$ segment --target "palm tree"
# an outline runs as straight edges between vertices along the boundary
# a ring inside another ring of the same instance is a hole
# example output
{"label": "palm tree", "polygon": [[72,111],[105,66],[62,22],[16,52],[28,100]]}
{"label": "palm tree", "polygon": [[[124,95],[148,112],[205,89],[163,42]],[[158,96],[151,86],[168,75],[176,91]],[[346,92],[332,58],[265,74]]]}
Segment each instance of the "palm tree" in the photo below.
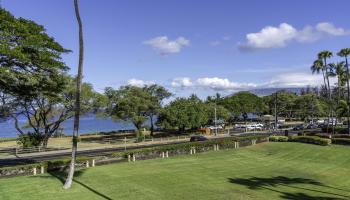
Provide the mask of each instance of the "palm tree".
{"label": "palm tree", "polygon": [[325,69],[323,63],[323,61],[319,59],[318,59],[314,61],[312,66],[310,67],[313,74],[315,73],[318,74],[321,72],[322,72],[324,83],[326,89],[327,91],[327,87],[325,73]]}
{"label": "palm tree", "polygon": [[79,61],[78,68],[77,83],[76,88],[77,86],[76,94],[75,109],[74,120],[73,135],[72,154],[69,172],[68,176],[65,183],[63,187],[65,189],[67,189],[71,187],[74,174],[76,158],[77,149],[78,135],[79,126],[80,106],[81,86],[82,82],[83,68],[83,60],[84,52],[83,39],[82,22],[80,17],[78,4],[78,0],[74,0],[75,13],[79,28]]}
{"label": "palm tree", "polygon": [[338,117],[342,117],[348,115],[349,110],[348,109],[348,105],[346,101],[342,100],[339,102],[339,104],[336,111],[337,111],[337,113]]}
{"label": "palm tree", "polygon": [[347,59],[350,54],[350,48],[343,48],[345,49],[341,49],[337,54],[338,56],[346,58],[345,59],[346,72],[347,90],[347,101],[348,109],[347,118],[348,130],[348,134],[350,134],[350,117],[349,119],[350,113],[350,94],[349,77],[349,72],[348,59]]}
{"label": "palm tree", "polygon": [[[344,76],[345,72],[344,67],[344,62],[339,62],[337,63],[331,63],[329,64],[330,72],[329,71],[330,76],[335,77],[337,77],[337,91],[338,95],[337,102],[337,107],[339,107],[339,103],[341,98],[341,93],[344,81]],[[335,124],[337,124],[337,119],[339,118],[336,118]],[[333,127],[333,135],[334,133],[334,125]]]}
{"label": "palm tree", "polygon": [[327,59],[333,56],[333,53],[329,51],[325,50],[326,51],[319,52],[318,55],[318,59],[322,60],[323,62],[324,67],[325,71],[325,75],[327,83],[328,91],[327,90],[328,96],[329,113],[328,116],[327,131],[328,133],[329,124],[330,120],[329,119],[331,114],[331,117],[333,117],[333,112],[331,104],[331,90],[329,80],[329,76],[330,74],[328,70]]}
{"label": "palm tree", "polygon": [[330,63],[329,65],[331,73],[330,73],[331,75],[329,76],[336,76],[337,78],[337,84],[338,96],[337,103],[338,105],[341,97],[340,96],[340,95],[342,91],[341,91],[344,84],[344,79],[345,73],[344,62],[340,62],[336,63]]}

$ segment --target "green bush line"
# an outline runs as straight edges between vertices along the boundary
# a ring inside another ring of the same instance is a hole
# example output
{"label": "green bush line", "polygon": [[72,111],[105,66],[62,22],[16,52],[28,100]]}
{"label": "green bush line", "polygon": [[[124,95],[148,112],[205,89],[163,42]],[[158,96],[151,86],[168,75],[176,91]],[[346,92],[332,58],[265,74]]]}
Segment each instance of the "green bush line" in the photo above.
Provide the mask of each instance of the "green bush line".
{"label": "green bush line", "polygon": [[269,139],[270,141],[275,142],[297,142],[313,144],[324,146],[327,146],[331,144],[333,142],[329,139],[323,138],[316,136],[292,136],[288,137],[284,136],[271,136]]}
{"label": "green bush line", "polygon": [[[69,158],[65,159],[59,160],[46,161],[38,163],[31,164],[19,165],[6,167],[2,167],[1,166],[0,171],[3,170],[22,169],[24,170],[28,169],[44,167],[47,169],[54,169],[60,167],[65,166],[69,164],[71,160],[70,158],[68,159]],[[93,159],[89,157],[85,157],[81,156],[83,157],[77,157],[76,160],[77,163],[80,163]]]}
{"label": "green bush line", "polygon": [[288,137],[286,136],[270,136],[269,139],[269,141],[276,142],[288,142]]}
{"label": "green bush line", "polygon": [[346,145],[350,145],[350,138],[333,138],[331,139],[333,144]]}
{"label": "green bush line", "polygon": [[[347,134],[348,132],[347,127],[335,127],[334,129],[335,133],[340,134]],[[322,132],[326,133],[332,133],[333,129],[331,125],[329,128],[328,126],[328,132],[327,131],[327,127],[323,127],[322,130]]]}
{"label": "green bush line", "polygon": [[234,146],[234,142],[239,142],[246,141],[257,140],[258,143],[262,141],[267,141],[268,136],[249,136],[245,137],[234,137],[224,138],[209,140],[201,142],[191,142],[176,144],[167,145],[156,147],[139,149],[131,150],[124,152],[117,152],[112,154],[113,157],[124,157],[124,158],[131,154],[138,154],[155,153],[159,153],[167,151],[171,153],[171,152],[182,151],[190,151],[191,148],[204,148],[211,147],[215,144],[219,145],[223,148],[233,148]]}

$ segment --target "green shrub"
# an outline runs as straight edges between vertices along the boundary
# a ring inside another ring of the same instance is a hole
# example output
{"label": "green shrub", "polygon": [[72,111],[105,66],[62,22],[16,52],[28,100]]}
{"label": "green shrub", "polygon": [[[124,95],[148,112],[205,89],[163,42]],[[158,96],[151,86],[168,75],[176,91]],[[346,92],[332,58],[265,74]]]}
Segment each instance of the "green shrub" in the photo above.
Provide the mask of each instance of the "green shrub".
{"label": "green shrub", "polygon": [[29,147],[37,147],[41,145],[43,143],[44,137],[42,134],[38,133],[32,133],[28,132],[27,134],[20,134],[18,138],[17,137],[17,142],[18,144],[23,146],[24,148]]}
{"label": "green shrub", "polygon": [[246,137],[237,137],[221,138],[210,140],[209,140],[202,142],[189,142],[177,144],[172,144],[149,148],[144,148],[140,149],[130,150],[126,152],[116,152],[112,154],[112,156],[117,157],[127,157],[127,155],[132,154],[139,154],[154,153],[158,153],[166,151],[172,152],[179,151],[189,151],[192,147],[199,148],[204,148],[211,147],[214,145],[212,144],[217,144],[223,147],[231,147],[231,149],[234,145],[234,142],[242,142],[246,141],[257,140],[258,143],[267,139],[267,136],[250,136]]}
{"label": "green shrub", "polygon": [[320,145],[325,146],[327,146],[331,144],[331,140],[329,139],[322,138],[315,136],[291,136],[288,141],[296,142],[307,143]]}
{"label": "green shrub", "polygon": [[346,145],[350,145],[350,138],[332,138],[332,143],[335,144]]}
{"label": "green shrub", "polygon": [[350,139],[350,135],[348,134],[336,134],[331,137],[333,138],[346,138]]}
{"label": "green shrub", "polygon": [[288,141],[288,137],[286,136],[270,136],[269,139],[269,141],[276,142],[287,142]]}
{"label": "green shrub", "polygon": [[[347,134],[348,132],[347,127],[335,127],[334,129],[336,134]],[[328,128],[328,132],[327,131],[327,126],[326,126],[322,128],[322,132],[327,133],[331,133],[332,133],[333,129],[332,130],[332,126],[329,126]]]}
{"label": "green shrub", "polygon": [[322,138],[328,138],[329,139],[330,138],[330,134],[324,133],[318,133],[313,136],[316,136]]}

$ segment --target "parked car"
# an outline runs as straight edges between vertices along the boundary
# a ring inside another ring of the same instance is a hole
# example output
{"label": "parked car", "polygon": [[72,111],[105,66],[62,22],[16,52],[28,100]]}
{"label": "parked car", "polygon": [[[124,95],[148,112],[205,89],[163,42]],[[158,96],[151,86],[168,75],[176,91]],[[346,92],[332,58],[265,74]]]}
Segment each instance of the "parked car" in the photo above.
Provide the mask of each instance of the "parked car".
{"label": "parked car", "polygon": [[198,136],[193,136],[190,138],[190,142],[204,141],[209,140],[205,137],[200,135]]}
{"label": "parked car", "polygon": [[305,128],[310,129],[315,129],[319,127],[315,124],[307,124],[309,125]]}
{"label": "parked car", "polygon": [[303,130],[304,129],[304,125],[302,124],[300,124],[296,126],[292,129],[295,130]]}

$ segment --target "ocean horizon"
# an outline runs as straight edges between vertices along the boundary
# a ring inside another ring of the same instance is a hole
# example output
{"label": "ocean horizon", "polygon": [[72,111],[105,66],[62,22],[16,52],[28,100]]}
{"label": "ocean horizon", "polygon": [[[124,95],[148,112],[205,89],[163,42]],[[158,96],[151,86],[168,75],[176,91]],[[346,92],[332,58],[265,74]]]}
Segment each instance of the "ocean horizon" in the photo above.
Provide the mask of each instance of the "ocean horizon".
{"label": "ocean horizon", "polygon": [[[136,128],[132,123],[112,120],[111,118],[99,118],[93,115],[89,115],[87,116],[81,116],[80,121],[79,134],[85,134],[99,132],[104,132],[122,130],[132,130]],[[19,133],[15,128],[14,124],[14,120],[11,119],[6,121],[0,122],[0,138],[16,138]],[[61,125],[63,128],[63,133],[66,135],[72,135],[73,129],[73,117],[63,122]],[[19,120],[20,126],[23,126],[27,121],[23,118]],[[24,129],[24,131],[30,131],[30,129]]]}

